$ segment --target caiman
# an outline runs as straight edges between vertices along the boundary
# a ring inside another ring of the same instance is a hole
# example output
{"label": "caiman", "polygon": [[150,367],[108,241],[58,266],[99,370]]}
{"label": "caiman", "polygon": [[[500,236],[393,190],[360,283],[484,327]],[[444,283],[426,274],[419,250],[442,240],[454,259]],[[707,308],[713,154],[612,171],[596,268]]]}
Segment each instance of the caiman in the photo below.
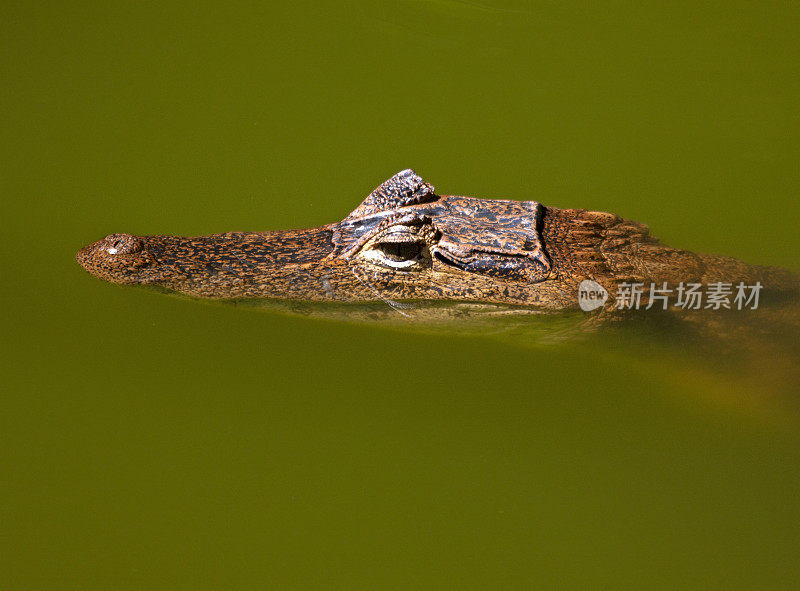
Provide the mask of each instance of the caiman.
{"label": "caiman", "polygon": [[267,302],[298,312],[309,312],[309,303],[380,304],[371,309],[406,318],[423,309],[416,317],[426,320],[441,314],[451,318],[468,312],[514,314],[554,313],[578,310],[578,288],[583,280],[592,279],[612,294],[601,308],[585,316],[616,315],[614,295],[622,284],[677,285],[682,282],[709,285],[716,282],[762,284],[762,307],[772,299],[798,293],[798,276],[779,268],[748,265],[732,258],[699,254],[662,245],[643,224],[604,212],[548,207],[534,201],[492,200],[461,196],[440,195],[412,170],[403,170],[384,182],[342,221],[311,229],[260,232],[231,232],[198,237],[114,234],[81,249],[75,258],[91,274],[116,284],[149,286],[195,298],[243,302]]}

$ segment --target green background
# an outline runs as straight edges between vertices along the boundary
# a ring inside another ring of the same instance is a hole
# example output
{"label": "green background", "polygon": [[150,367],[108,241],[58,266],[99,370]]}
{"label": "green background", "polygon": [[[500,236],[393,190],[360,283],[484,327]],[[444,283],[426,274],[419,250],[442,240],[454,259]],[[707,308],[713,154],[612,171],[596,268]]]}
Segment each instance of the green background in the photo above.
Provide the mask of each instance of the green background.
{"label": "green background", "polygon": [[800,584],[800,424],[795,381],[769,380],[767,362],[743,377],[689,352],[682,356],[657,339],[615,348],[601,339],[549,348],[487,338],[408,332],[205,305],[105,284],[87,275],[72,259],[77,248],[113,232],[186,234],[315,226],[343,218],[375,185],[402,168],[413,167],[442,193],[538,200],[547,205],[609,210],[646,223],[668,244],[800,269],[800,119],[800,5],[793,2],[541,3],[440,0],[372,3],[225,3],[214,9],[194,3],[3,2],[0,12],[2,55],[2,249],[2,392],[0,418],[0,587],[5,589],[282,588],[797,588]]}

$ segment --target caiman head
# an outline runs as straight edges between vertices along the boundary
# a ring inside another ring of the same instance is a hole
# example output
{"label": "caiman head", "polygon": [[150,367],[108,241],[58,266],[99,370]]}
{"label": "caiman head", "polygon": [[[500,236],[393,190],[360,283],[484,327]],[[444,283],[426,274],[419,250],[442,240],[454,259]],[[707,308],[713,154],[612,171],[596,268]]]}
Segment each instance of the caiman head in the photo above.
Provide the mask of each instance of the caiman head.
{"label": "caiman head", "polygon": [[[547,283],[554,271],[541,234],[543,207],[534,201],[489,200],[456,196],[441,196],[411,170],[404,170],[383,183],[341,222],[312,229],[257,233],[235,232],[199,237],[111,235],[78,251],[76,259],[91,274],[112,283],[146,285],[197,298],[289,300],[311,302],[429,301],[494,303],[549,308],[561,308],[554,297],[562,288]],[[574,303],[574,297],[564,297],[564,302]]]}

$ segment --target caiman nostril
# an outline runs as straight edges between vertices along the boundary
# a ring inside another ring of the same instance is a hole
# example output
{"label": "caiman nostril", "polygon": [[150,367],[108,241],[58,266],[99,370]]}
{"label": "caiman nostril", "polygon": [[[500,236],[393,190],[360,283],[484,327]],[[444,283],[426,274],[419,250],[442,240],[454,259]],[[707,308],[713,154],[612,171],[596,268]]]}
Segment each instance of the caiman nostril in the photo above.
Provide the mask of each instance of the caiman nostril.
{"label": "caiman nostril", "polygon": [[104,241],[106,250],[110,255],[123,254],[129,254],[141,251],[143,246],[141,241],[138,237],[127,234],[114,234],[106,237]]}

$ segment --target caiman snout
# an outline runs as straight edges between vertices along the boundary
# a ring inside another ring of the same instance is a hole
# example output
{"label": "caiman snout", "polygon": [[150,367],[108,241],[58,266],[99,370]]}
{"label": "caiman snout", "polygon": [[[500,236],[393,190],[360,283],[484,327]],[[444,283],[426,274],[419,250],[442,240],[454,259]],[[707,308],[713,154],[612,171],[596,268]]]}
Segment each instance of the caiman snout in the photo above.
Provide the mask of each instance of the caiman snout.
{"label": "caiman snout", "polygon": [[136,283],[130,272],[139,269],[148,264],[149,258],[141,238],[130,234],[118,233],[110,235],[99,241],[82,248],[76,255],[77,262],[89,272],[100,278],[117,283]]}
{"label": "caiman snout", "polygon": [[142,250],[143,246],[142,240],[135,236],[127,234],[113,234],[100,241],[106,249],[107,253],[112,256],[115,255],[122,255],[134,253]]}

